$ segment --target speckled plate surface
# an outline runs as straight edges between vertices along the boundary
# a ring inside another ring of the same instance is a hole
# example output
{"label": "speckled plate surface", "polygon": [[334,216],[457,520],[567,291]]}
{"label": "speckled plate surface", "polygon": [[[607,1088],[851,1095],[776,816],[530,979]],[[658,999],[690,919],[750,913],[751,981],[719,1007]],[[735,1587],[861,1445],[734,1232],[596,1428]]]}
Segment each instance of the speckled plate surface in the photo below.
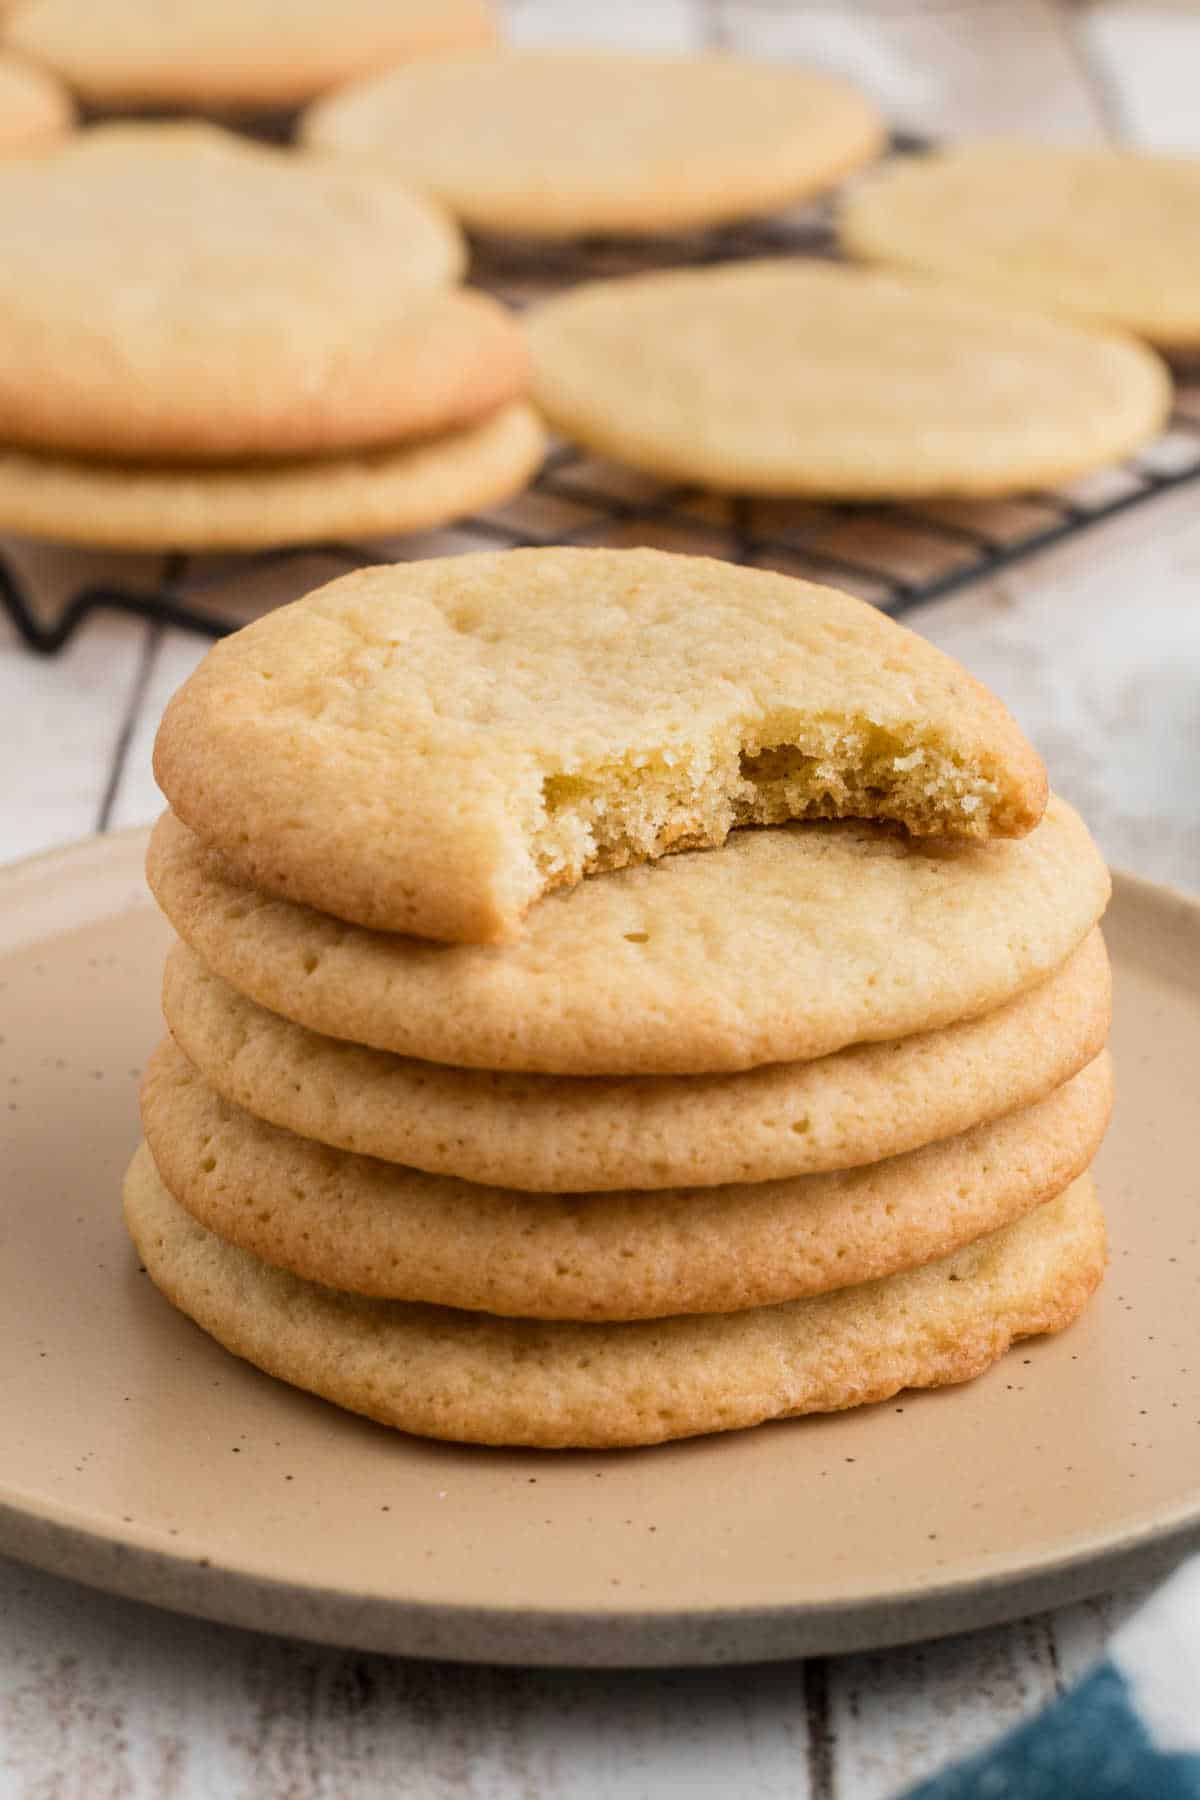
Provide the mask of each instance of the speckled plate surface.
{"label": "speckled plate surface", "polygon": [[1200,1035],[1200,905],[1130,880],[1120,880],[1106,929],[1117,975],[1118,1112],[1097,1169],[1114,1242],[1110,1277],[1084,1321],[1060,1338],[1020,1347],[978,1383],[859,1411],[646,1451],[599,1455],[468,1450],[396,1436],[274,1382],[228,1356],[163,1301],[140,1272],[119,1220],[118,1180],[136,1140],[137,1071],[159,1033],[158,974],[168,935],[142,889],[140,833],[86,843],[0,874],[0,1118],[3,1122],[0,1290],[0,1550],[97,1586],[220,1620],[366,1648],[463,1659],[586,1665],[739,1661],[860,1648],[989,1623],[1095,1591],[1200,1541],[1200,1165],[1195,1146]]}

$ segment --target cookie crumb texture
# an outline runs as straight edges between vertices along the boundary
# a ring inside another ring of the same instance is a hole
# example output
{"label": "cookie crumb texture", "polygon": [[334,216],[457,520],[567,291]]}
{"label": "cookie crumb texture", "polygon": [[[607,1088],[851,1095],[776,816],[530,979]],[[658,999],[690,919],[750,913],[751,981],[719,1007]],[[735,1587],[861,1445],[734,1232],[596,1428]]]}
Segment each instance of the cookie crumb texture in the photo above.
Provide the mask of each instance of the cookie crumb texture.
{"label": "cookie crumb texture", "polygon": [[914,835],[978,839],[1024,835],[1039,821],[1046,801],[1046,772],[1002,705],[953,661],[864,603],[830,589],[713,561],[654,552],[554,549],[457,558],[356,572],[217,645],[169,707],[156,743],[155,774],[179,816],[261,888],[366,925],[450,940],[499,941],[513,936],[527,907],[544,892],[674,851],[720,845],[735,827],[851,817],[892,822]]}
{"label": "cookie crumb texture", "polygon": [[907,731],[892,731],[861,715],[831,719],[805,718],[779,711],[755,723],[742,722],[703,741],[631,750],[623,760],[582,765],[574,771],[543,774],[536,806],[527,814],[526,834],[533,862],[545,888],[572,884],[586,874],[649,860],[675,849],[719,846],[732,828],[807,819],[882,818],[898,821],[915,835],[988,836],[999,813],[997,784],[914,720]]}
{"label": "cookie crumb texture", "polygon": [[1104,1274],[1105,1223],[1087,1177],[1026,1218],[922,1269],[820,1297],[736,1314],[605,1325],[498,1319],[440,1308],[348,1296],[270,1268],[207,1231],[171,1199],[143,1146],[125,1178],[125,1219],[150,1277],[169,1300],[227,1348],[269,1373],[380,1422],[415,1434],[456,1441],[558,1448],[610,1448],[658,1443],[804,1413],[835,1411],[881,1400],[905,1388],[948,1384],[977,1376],[1021,1337],[1060,1330],[1075,1320]]}

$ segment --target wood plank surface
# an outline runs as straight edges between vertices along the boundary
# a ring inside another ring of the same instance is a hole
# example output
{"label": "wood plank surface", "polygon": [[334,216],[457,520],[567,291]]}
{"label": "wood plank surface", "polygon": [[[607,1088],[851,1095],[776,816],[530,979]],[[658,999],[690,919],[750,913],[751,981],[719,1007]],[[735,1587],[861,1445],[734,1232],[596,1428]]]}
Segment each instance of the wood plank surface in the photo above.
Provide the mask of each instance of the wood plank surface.
{"label": "wood plank surface", "polygon": [[[421,1800],[633,1800],[642,1796],[876,1800],[983,1742],[1077,1677],[1139,1595],[1136,1589],[998,1630],[888,1653],[776,1668],[654,1674],[562,1674],[449,1668],[303,1646],[162,1614],[0,1562],[0,1800],[238,1800],[245,1797],[421,1796]],[[1200,523],[1193,494],[1185,492],[926,610],[912,621],[1003,693],[1046,755],[1056,783],[1083,808],[1110,856],[1149,875],[1200,890],[1200,606]],[[845,69],[874,91],[900,125],[937,135],[1007,129],[1082,140],[1114,134],[1177,148],[1200,148],[1193,75],[1200,46],[1200,12],[1118,0],[1083,8],[1036,0],[877,0],[864,5],[763,0],[512,0],[511,30],[519,42],[599,41],[674,48],[718,44]],[[98,828],[147,820],[160,804],[148,767],[154,726],[165,700],[204,650],[198,639],[120,619],[94,619],[59,659],[37,660],[0,626],[0,860]],[[28,552],[50,597],[77,584],[81,565],[70,553]],[[125,580],[152,574],[144,559],[111,559]],[[272,596],[246,590],[248,612]]]}

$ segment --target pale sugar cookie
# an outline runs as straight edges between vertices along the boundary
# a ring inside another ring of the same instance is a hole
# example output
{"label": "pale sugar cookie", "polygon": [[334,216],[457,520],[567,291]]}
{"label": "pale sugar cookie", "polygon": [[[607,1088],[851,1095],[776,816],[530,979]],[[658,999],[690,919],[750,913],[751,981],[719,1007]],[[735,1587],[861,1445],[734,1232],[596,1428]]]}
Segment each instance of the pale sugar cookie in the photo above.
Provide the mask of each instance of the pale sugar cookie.
{"label": "pale sugar cookie", "polygon": [[1131,453],[1164,426],[1172,391],[1166,370],[1152,350],[1123,337],[1013,308],[910,275],[857,270],[809,258],[661,272],[581,285],[541,305],[529,318],[535,397],[555,428],[596,453],[667,478],[740,493],[869,500],[1006,494],[1059,483]]}
{"label": "pale sugar cookie", "polygon": [[1009,302],[1126,329],[1166,348],[1186,349],[1200,344],[1200,157],[1155,155],[1123,147],[1072,147],[1008,141],[982,141],[895,162],[852,191],[841,212],[840,239],[851,253],[873,261],[908,266]]}
{"label": "pale sugar cookie", "polygon": [[262,894],[169,814],[155,828],[146,867],[154,893],[176,929],[210,968],[259,1004],[327,1035],[433,1062],[560,1075],[713,1074],[824,1056],[849,1044],[905,1037],[988,1012],[1051,974],[1088,934],[1107,904],[1110,877],[1085,827],[1065,802],[1052,798],[1042,823],[1025,839],[982,844],[908,839],[867,824],[818,824],[734,832],[721,849],[660,859],[553,895],[532,910],[521,938],[509,946],[447,946],[346,926],[319,912]]}
{"label": "pale sugar cookie", "polygon": [[188,463],[328,454],[451,428],[521,394],[527,374],[523,339],[506,311],[485,294],[445,291],[463,270],[464,250],[458,230],[432,203],[409,192],[387,170],[258,144],[207,124],[121,124],[86,129],[37,154],[0,159],[0,442],[95,457]]}
{"label": "pale sugar cookie", "polygon": [[272,1127],[220,1099],[168,1039],[150,1059],[142,1089],[143,1126],[160,1174],[176,1198],[209,1229],[270,1263],[335,1288],[512,1316],[607,1320],[732,1311],[819,1293],[924,1263],[1020,1216],[1058,1192],[1088,1167],[1102,1140],[1111,1108],[1112,1078],[1107,1054],[1037,1104],[947,1140],[865,1167],[780,1181],[666,1190],[556,1195],[480,1186],[329,1148]]}
{"label": "pale sugar cookie", "polygon": [[390,565],[348,575],[218,643],[167,707],[155,746],[155,775],[177,814],[260,888],[372,927],[462,942],[511,940],[531,903],[545,892],[683,848],[719,845],[737,825],[849,816],[891,819],[917,835],[976,839],[1022,835],[1041,817],[1047,791],[1044,767],[1000,702],[948,657],[867,604],[834,590],[709,559],[641,550],[545,548]]}
{"label": "pale sugar cookie", "polygon": [[338,539],[362,539],[427,529],[511,497],[538,471],[546,437],[532,409],[518,401],[451,431],[410,442],[324,458],[197,467],[111,463],[0,448],[0,530],[111,549],[215,551],[259,549]]}
{"label": "pale sugar cookie", "polygon": [[734,1075],[608,1079],[521,1075],[457,1068],[395,1056],[311,1032],[241,996],[180,942],[167,958],[162,1005],[173,1037],[206,1080],[225,1099],[299,1136],[437,1174],[522,1190],[570,1192],[763,1181],[870,1163],[955,1134],[1038,1101],[1098,1055],[1107,1037],[1111,1011],[1111,975],[1100,934],[1096,930],[1048,979],[984,1016],[886,1043],[857,1045],[813,1062],[776,1064]]}
{"label": "pale sugar cookie", "polygon": [[886,140],[883,122],[873,103],[840,78],[791,66],[716,55],[675,56],[592,50],[530,50],[444,57],[385,72],[315,105],[303,123],[303,136],[315,146],[379,159],[475,228],[547,239],[599,232],[641,235],[719,223],[785,206],[821,191],[872,157]]}

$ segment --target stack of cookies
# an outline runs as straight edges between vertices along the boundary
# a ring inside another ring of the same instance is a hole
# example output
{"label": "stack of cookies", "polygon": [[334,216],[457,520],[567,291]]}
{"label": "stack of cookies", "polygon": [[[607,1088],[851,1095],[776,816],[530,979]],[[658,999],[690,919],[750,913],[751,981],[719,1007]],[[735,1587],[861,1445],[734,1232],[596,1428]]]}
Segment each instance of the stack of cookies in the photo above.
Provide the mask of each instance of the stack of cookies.
{"label": "stack of cookies", "polygon": [[0,529],[123,549],[228,550],[397,533],[432,526],[517,492],[541,460],[542,431],[524,399],[527,353],[512,317],[491,297],[459,288],[466,253],[458,226],[387,171],[257,144],[204,124],[127,124],[88,128],[39,153],[0,157]]}
{"label": "stack of cookies", "polygon": [[155,766],[172,808],[154,831],[149,881],[180,939],[169,955],[163,997],[170,1033],[145,1075],[143,1145],[126,1178],[126,1220],[152,1279],[207,1332],[266,1371],[387,1424],[442,1439],[547,1447],[645,1444],[869,1401],[978,1374],[1017,1338],[1060,1329],[1076,1317],[1103,1274],[1104,1225],[1087,1173],[1110,1113],[1109,972],[1097,925],[1109,892],[1103,861],[1002,706],[949,659],[860,601],[773,574],[644,550],[540,550],[365,570],[263,619],[215,648],[166,711]]}

